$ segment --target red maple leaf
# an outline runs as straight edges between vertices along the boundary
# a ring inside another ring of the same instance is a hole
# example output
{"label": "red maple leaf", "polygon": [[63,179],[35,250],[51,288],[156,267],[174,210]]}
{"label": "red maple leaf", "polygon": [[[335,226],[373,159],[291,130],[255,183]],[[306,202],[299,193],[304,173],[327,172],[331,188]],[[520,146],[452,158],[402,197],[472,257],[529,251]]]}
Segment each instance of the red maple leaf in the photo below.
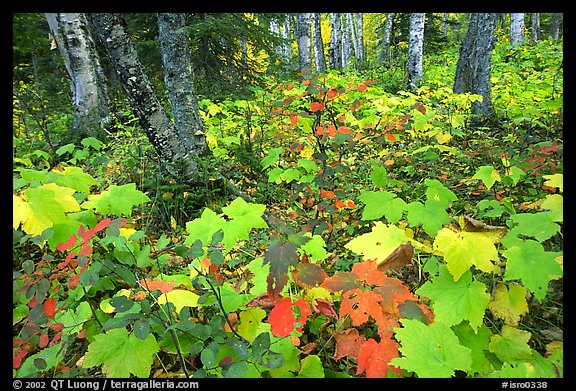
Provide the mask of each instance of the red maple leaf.
{"label": "red maple leaf", "polygon": [[383,339],[379,342],[371,338],[361,345],[357,361],[358,361],[357,375],[366,372],[366,378],[382,378],[387,376],[389,369],[399,375],[403,374],[399,368],[389,365],[391,359],[398,357],[398,349],[399,345],[396,341],[386,338]]}
{"label": "red maple leaf", "polygon": [[[268,324],[270,322],[272,334],[277,337],[288,337],[294,329],[301,332],[303,327],[307,320],[307,317],[312,314],[309,305],[302,299],[293,302],[290,298],[286,297],[276,302],[268,317]],[[293,307],[298,307],[300,316],[296,319],[294,312]]]}

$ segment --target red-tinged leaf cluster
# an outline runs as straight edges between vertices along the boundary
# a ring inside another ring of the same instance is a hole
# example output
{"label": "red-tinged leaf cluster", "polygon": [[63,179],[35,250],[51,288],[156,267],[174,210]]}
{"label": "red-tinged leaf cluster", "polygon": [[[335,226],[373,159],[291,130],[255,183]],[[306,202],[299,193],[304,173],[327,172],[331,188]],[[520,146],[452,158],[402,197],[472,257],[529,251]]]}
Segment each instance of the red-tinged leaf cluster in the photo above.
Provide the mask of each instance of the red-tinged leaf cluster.
{"label": "red-tinged leaf cluster", "polygon": [[390,369],[398,375],[402,374],[401,369],[388,364],[394,358],[399,357],[398,351],[399,345],[396,341],[387,338],[383,339],[378,342],[371,338],[362,344],[357,360],[358,364],[357,375],[366,372],[366,378],[377,378],[386,377]]}
{"label": "red-tinged leaf cluster", "polygon": [[310,103],[310,109],[313,113],[324,110],[326,106],[324,102],[315,101]]}
{"label": "red-tinged leaf cluster", "polygon": [[[397,342],[393,340],[394,328],[400,326],[399,319],[404,316],[416,317],[427,323],[432,321],[433,315],[425,304],[417,304],[418,300],[400,280],[390,277],[378,269],[375,261],[368,260],[354,265],[351,272],[338,272],[323,281],[321,286],[334,292],[341,292],[342,298],[339,314],[340,318],[349,316],[352,327],[335,334],[336,344],[335,359],[339,359],[345,356],[355,358],[358,363],[357,374],[366,373],[366,377],[386,377],[389,370],[401,375],[400,369],[389,365],[390,360],[399,356]],[[379,341],[371,338],[367,339],[359,335],[357,328],[371,324],[377,325]]]}
{"label": "red-tinged leaf cluster", "polygon": [[[53,273],[57,273],[57,276],[64,274],[72,274],[77,266],[80,266],[80,270],[72,277],[68,284],[68,288],[75,289],[79,281],[80,276],[87,268],[88,263],[90,262],[93,251],[91,243],[92,238],[98,233],[111,226],[119,228],[123,226],[127,223],[127,219],[121,218],[113,220],[106,218],[96,224],[95,228],[86,229],[85,225],[80,225],[76,234],[72,235],[68,240],[57,245],[56,247],[60,252],[64,252],[68,250],[75,249],[74,251],[70,251],[64,260],[57,265],[58,270],[53,270]],[[78,243],[78,238],[81,241]]]}
{"label": "red-tinged leaf cluster", "polygon": [[289,337],[293,330],[301,332],[303,327],[307,320],[308,316],[312,314],[310,307],[306,301],[302,299],[292,302],[291,298],[286,297],[276,302],[269,315],[267,321],[271,326],[271,331],[274,336],[279,337]]}

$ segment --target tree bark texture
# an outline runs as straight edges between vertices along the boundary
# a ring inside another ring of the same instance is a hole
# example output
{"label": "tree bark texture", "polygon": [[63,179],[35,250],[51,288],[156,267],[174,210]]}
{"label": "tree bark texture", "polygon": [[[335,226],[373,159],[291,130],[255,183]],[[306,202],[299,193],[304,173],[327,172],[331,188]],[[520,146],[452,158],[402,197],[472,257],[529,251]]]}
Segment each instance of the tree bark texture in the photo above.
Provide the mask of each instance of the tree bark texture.
{"label": "tree bark texture", "polygon": [[208,151],[204,131],[204,127],[194,89],[192,67],[190,59],[190,51],[189,38],[186,32],[185,13],[160,13],[158,17],[159,37],[164,73],[164,79],[171,105],[174,123],[179,140],[186,149],[199,156],[205,155]]}
{"label": "tree bark texture", "polygon": [[161,161],[171,174],[182,176],[187,183],[198,184],[199,180],[198,165],[195,159],[197,157],[193,150],[186,148],[178,136],[175,126],[163,108],[153,89],[149,80],[144,71],[133,44],[127,32],[125,20],[120,14],[110,13],[95,13],[91,16],[99,37],[105,47],[113,67],[122,87],[150,141],[158,154]]}
{"label": "tree bark texture", "polygon": [[102,69],[93,40],[88,27],[88,22],[84,13],[46,13],[45,15],[62,57],[71,80],[73,115],[71,133],[67,138],[74,140],[78,140],[88,136],[94,136],[98,138],[104,138],[104,129],[111,117],[109,111],[106,78]]}
{"label": "tree bark texture", "polygon": [[419,87],[422,82],[423,78],[422,64],[423,50],[424,25],[425,19],[425,13],[412,13],[410,16],[410,29],[407,66],[408,85],[408,89],[415,90]]}
{"label": "tree bark texture", "polygon": [[472,112],[476,117],[473,122],[476,124],[481,124],[485,122],[494,115],[494,111],[491,100],[491,85],[490,81],[491,61],[491,57],[495,42],[494,32],[495,32],[498,14],[494,13],[472,13],[470,16],[470,22],[468,30],[460,49],[460,53],[455,76],[453,91],[455,93],[470,93],[482,95],[483,99],[482,102],[474,102],[472,108]]}
{"label": "tree bark texture", "polygon": [[384,29],[379,60],[381,65],[385,65],[389,64],[391,57],[391,51],[390,40],[392,28],[393,19],[395,14],[393,13],[387,13],[384,25]]}
{"label": "tree bark texture", "polygon": [[524,13],[510,13],[510,44],[513,46],[520,45],[524,45],[524,25],[525,27],[524,18]]}
{"label": "tree bark texture", "polygon": [[331,23],[331,32],[329,46],[329,63],[331,69],[342,69],[342,30],[341,15],[338,13],[331,13],[330,17]]}
{"label": "tree bark texture", "polygon": [[310,13],[299,13],[297,16],[297,41],[299,60],[299,66],[300,70],[306,70],[311,71],[312,66],[311,61],[311,46],[310,27],[311,29],[310,20]]}
{"label": "tree bark texture", "polygon": [[314,29],[314,51],[316,70],[318,72],[326,72],[326,63],[324,55],[324,46],[321,33],[320,14],[318,13],[313,13],[312,17]]}

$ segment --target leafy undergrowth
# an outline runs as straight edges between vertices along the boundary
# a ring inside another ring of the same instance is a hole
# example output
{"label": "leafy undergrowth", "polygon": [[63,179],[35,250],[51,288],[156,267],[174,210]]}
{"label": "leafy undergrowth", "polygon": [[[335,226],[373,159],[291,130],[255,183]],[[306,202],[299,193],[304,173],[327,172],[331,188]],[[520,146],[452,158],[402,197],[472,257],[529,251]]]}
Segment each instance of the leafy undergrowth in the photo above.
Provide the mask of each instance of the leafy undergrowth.
{"label": "leafy undergrowth", "polygon": [[[82,142],[84,149],[69,145],[58,149],[59,163],[51,167],[51,155],[33,152],[16,160],[14,197],[13,368],[16,377],[129,377],[563,377],[562,317],[563,275],[562,259],[563,191],[560,89],[556,81],[555,55],[536,57],[520,51],[513,55],[529,62],[515,74],[498,62],[509,88],[496,81],[494,88],[502,91],[495,103],[508,106],[509,120],[485,129],[468,128],[470,105],[479,96],[451,94],[442,67],[418,93],[386,93],[379,81],[352,75],[304,75],[289,83],[273,81],[251,101],[200,102],[213,157],[209,163],[229,173],[232,181],[255,201],[238,198],[221,203],[215,197],[196,213],[185,208],[197,194],[179,192],[176,184],[154,182],[137,159],[125,159],[126,144],[106,145],[90,137]],[[518,116],[534,95],[514,93],[515,78],[531,66],[542,72],[531,114]]]}

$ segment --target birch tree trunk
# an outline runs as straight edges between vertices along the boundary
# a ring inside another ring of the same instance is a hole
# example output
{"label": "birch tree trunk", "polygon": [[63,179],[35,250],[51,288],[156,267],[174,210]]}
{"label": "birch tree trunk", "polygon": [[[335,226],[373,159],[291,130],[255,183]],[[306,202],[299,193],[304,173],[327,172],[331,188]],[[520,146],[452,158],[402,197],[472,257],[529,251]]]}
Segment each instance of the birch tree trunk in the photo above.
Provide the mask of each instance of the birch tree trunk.
{"label": "birch tree trunk", "polygon": [[467,93],[480,94],[483,98],[482,102],[474,102],[472,108],[472,112],[475,116],[473,120],[473,124],[480,125],[485,123],[495,115],[491,100],[491,85],[490,81],[491,61],[491,57],[495,42],[494,32],[495,32],[498,14],[494,13],[472,13],[470,16],[470,22],[468,30],[460,49],[460,53],[456,71],[453,90],[454,93]]}
{"label": "birch tree trunk", "polygon": [[358,45],[357,36],[354,23],[354,18],[352,13],[346,13],[346,24],[347,38],[350,42],[350,46],[352,49],[352,56],[356,57],[357,61],[359,56],[358,54],[359,50]]}
{"label": "birch tree trunk", "polygon": [[341,14],[342,22],[342,68],[345,69],[349,66],[349,62],[353,55],[353,48],[351,26],[352,22],[351,18],[348,18],[348,13]]}
{"label": "birch tree trunk", "polygon": [[73,116],[71,129],[66,138],[75,141],[91,135],[102,139],[105,135],[105,127],[111,117],[109,111],[106,78],[101,66],[94,43],[88,28],[88,22],[84,13],[46,13],[45,15],[58,48],[64,60],[71,82]]}
{"label": "birch tree trunk", "polygon": [[290,37],[290,18],[288,17],[287,16],[282,27],[282,37],[284,38],[285,42],[282,48],[284,49],[282,51],[283,55],[283,59],[288,63],[292,60],[292,55],[290,43],[291,42]]}
{"label": "birch tree trunk", "polygon": [[299,67],[301,71],[307,70],[311,71],[312,67],[311,60],[311,50],[310,27],[310,13],[299,13],[296,20],[297,26],[297,41],[299,60]]}
{"label": "birch tree trunk", "polygon": [[329,47],[329,63],[331,69],[342,69],[342,30],[341,15],[338,13],[330,13],[331,27],[331,33]]}
{"label": "birch tree trunk", "polygon": [[510,13],[510,44],[513,46],[520,45],[524,45],[524,13]]}
{"label": "birch tree trunk", "polygon": [[552,21],[551,34],[552,37],[556,42],[559,38],[560,33],[561,17],[562,13],[553,13]]}
{"label": "birch tree trunk", "polygon": [[204,131],[204,127],[194,89],[192,67],[190,59],[190,49],[189,38],[186,32],[185,13],[158,13],[159,38],[164,72],[164,79],[170,101],[177,136],[184,148],[196,155],[201,156],[208,152]]}
{"label": "birch tree trunk", "polygon": [[412,13],[410,16],[410,30],[408,52],[407,70],[408,84],[408,89],[415,91],[422,82],[423,78],[422,65],[423,45],[425,13]]}
{"label": "birch tree trunk", "polygon": [[383,36],[381,45],[381,49],[379,59],[381,65],[388,65],[390,61],[391,57],[391,51],[390,40],[392,28],[393,19],[395,14],[393,13],[387,13],[385,22],[384,27]]}
{"label": "birch tree trunk", "polygon": [[320,73],[326,71],[326,63],[324,55],[324,46],[321,33],[320,14],[318,13],[313,13],[312,17],[314,29],[314,53],[315,59],[316,71]]}
{"label": "birch tree trunk", "polygon": [[356,33],[355,38],[356,46],[356,56],[358,60],[358,65],[362,66],[364,62],[364,47],[363,24],[363,13],[356,13],[354,14],[356,25]]}
{"label": "birch tree trunk", "polygon": [[448,27],[449,13],[444,13],[443,16],[442,22],[441,33],[443,37],[447,37],[448,33]]}
{"label": "birch tree trunk", "polygon": [[537,44],[539,39],[540,25],[540,14],[538,13],[531,13],[531,44],[535,45],[536,44]]}
{"label": "birch tree trunk", "polygon": [[120,14],[110,13],[93,13],[91,17],[98,35],[106,50],[116,74],[125,93],[148,138],[158,154],[161,161],[171,174],[180,176],[188,183],[195,185],[200,184],[197,156],[193,150],[186,147],[182,142],[173,123],[163,108],[155,93],[138,57],[134,46],[127,31],[125,21]]}

